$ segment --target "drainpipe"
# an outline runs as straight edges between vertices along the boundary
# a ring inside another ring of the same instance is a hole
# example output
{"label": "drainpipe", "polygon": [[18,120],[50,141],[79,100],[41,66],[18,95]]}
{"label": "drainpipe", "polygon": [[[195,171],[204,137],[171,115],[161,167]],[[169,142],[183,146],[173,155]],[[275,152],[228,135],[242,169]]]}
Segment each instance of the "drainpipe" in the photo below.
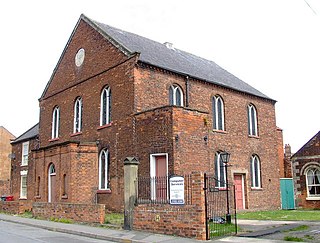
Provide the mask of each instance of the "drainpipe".
{"label": "drainpipe", "polygon": [[189,84],[190,86],[189,80],[189,76],[186,76],[185,87],[186,85],[186,107],[189,107],[189,87],[190,89]]}

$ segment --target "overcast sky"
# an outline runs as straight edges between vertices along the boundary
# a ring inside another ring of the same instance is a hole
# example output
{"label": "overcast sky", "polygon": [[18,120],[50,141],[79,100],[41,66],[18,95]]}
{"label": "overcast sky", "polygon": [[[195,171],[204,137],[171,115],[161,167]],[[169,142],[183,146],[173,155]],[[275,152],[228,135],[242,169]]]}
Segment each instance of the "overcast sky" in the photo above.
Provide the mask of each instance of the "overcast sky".
{"label": "overcast sky", "polygon": [[17,137],[39,121],[39,106],[38,101],[79,18],[82,13],[94,20],[131,32],[144,36],[162,43],[171,42],[177,48],[211,60],[276,101],[277,126],[283,129],[284,143],[289,143],[294,153],[319,131],[320,115],[319,111],[320,49],[320,0],[314,0],[158,0],[119,0],[115,1],[99,0],[84,1],[80,0],[56,0],[52,1],[36,0],[11,0],[0,2],[1,45],[0,74],[0,123]]}

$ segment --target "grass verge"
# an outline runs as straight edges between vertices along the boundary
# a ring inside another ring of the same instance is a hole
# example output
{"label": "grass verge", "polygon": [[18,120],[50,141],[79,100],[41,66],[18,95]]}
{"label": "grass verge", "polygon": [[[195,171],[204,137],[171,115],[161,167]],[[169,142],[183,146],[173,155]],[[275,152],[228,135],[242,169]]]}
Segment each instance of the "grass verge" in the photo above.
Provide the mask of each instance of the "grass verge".
{"label": "grass verge", "polygon": [[275,210],[271,211],[264,211],[250,212],[246,212],[238,213],[237,216],[238,219],[242,219],[261,220],[289,220],[287,221],[293,220],[302,221],[306,220],[315,221],[319,221],[320,219],[320,210]]}

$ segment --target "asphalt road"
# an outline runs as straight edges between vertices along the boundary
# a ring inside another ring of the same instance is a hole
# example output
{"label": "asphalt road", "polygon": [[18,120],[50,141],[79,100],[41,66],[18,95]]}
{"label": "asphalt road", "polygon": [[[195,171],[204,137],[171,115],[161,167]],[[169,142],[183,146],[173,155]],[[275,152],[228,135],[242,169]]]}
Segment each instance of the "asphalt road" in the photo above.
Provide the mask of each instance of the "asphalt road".
{"label": "asphalt road", "polygon": [[50,243],[107,243],[112,241],[99,240],[80,236],[62,233],[50,231],[34,227],[19,224],[10,222],[0,221],[0,243],[33,243],[37,242]]}

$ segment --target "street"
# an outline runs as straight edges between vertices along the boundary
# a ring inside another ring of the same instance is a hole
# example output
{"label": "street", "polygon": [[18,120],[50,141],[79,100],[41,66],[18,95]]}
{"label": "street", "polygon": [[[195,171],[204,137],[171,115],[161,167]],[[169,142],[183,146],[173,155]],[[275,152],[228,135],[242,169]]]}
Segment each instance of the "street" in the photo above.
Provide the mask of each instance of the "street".
{"label": "street", "polygon": [[99,240],[86,237],[69,234],[56,232],[42,229],[34,227],[3,221],[0,220],[0,243],[29,243],[39,242],[62,243],[107,243],[112,241]]}

